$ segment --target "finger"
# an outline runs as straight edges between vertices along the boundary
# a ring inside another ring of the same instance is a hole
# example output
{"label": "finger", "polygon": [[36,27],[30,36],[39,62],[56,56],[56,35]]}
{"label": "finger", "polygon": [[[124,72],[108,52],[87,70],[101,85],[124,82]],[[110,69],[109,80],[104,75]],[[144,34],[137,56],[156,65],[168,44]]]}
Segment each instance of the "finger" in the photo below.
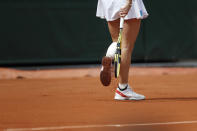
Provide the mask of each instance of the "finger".
{"label": "finger", "polygon": [[124,13],[120,13],[120,15],[119,13],[120,17],[125,17],[127,15]]}
{"label": "finger", "polygon": [[121,9],[120,12],[124,12],[128,10],[126,9]]}
{"label": "finger", "polygon": [[127,11],[120,11],[121,14],[127,14]]}
{"label": "finger", "polygon": [[124,14],[128,12],[129,11],[121,11],[119,12]]}

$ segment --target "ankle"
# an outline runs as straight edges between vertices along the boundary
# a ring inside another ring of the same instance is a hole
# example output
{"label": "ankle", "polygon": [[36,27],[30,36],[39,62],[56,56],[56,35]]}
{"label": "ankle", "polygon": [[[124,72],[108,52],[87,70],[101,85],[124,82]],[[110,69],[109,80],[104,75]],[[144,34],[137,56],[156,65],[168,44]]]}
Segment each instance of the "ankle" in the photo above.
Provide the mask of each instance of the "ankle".
{"label": "ankle", "polygon": [[128,83],[124,84],[119,83],[118,88],[122,91],[126,90],[128,87]]}

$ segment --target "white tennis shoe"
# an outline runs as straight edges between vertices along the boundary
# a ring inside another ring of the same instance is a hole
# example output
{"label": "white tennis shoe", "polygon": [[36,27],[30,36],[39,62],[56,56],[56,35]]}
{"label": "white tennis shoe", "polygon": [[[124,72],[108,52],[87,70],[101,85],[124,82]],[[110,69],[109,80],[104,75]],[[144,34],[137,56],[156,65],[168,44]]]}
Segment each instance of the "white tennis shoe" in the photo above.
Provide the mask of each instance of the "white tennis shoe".
{"label": "white tennis shoe", "polygon": [[115,95],[114,99],[117,100],[144,100],[145,98],[145,96],[140,94],[138,94],[131,89],[130,86],[126,86],[128,87],[124,90],[122,90],[119,88],[116,89]]}

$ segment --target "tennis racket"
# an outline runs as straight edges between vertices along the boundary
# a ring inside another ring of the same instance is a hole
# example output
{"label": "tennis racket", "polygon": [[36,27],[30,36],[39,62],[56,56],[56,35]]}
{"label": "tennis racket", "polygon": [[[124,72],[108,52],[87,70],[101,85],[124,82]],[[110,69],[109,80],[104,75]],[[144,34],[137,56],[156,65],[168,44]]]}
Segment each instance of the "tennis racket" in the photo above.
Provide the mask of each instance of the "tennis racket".
{"label": "tennis racket", "polygon": [[120,29],[118,38],[116,50],[115,54],[114,63],[115,69],[114,67],[115,71],[114,70],[115,73],[115,78],[118,78],[120,71],[121,56],[121,48],[122,34],[123,26],[124,22],[124,18],[121,17],[120,20]]}

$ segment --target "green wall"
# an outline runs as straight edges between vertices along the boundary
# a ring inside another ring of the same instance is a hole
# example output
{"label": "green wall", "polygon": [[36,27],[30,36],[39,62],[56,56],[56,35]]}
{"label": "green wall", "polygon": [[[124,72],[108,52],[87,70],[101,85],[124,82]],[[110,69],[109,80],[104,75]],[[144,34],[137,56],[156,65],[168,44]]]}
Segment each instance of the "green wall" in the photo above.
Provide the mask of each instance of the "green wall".
{"label": "green wall", "polygon": [[[0,2],[0,37],[0,65],[13,64],[39,64],[82,63],[92,63],[99,62],[111,41],[107,26],[105,21],[95,17],[97,2],[96,0],[39,0],[28,0],[24,1],[20,0],[4,0]],[[154,61],[165,61],[188,60],[197,60],[197,8],[196,10],[197,0],[191,0],[188,2],[181,0],[164,0],[166,1],[151,0],[153,1],[143,0],[150,15],[148,19],[143,20],[139,37],[138,37],[133,56],[133,61],[145,62]]]}

